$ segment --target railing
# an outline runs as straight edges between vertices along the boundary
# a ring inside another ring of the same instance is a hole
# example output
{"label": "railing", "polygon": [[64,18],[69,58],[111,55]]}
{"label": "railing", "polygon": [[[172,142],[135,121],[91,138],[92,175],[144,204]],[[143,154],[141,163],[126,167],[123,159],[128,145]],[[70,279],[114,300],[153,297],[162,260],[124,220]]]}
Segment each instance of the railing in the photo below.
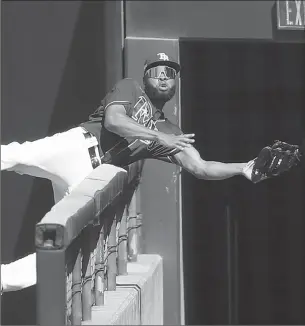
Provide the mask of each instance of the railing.
{"label": "railing", "polygon": [[92,306],[104,306],[104,291],[116,291],[116,276],[127,274],[127,261],[135,261],[140,251],[141,227],[141,219],[138,187],[143,166],[143,161],[129,165],[125,170],[111,165],[102,165],[96,169],[69,195],[56,204],[36,226],[37,278],[37,321],[39,325],[81,325],[82,321],[91,321]]}

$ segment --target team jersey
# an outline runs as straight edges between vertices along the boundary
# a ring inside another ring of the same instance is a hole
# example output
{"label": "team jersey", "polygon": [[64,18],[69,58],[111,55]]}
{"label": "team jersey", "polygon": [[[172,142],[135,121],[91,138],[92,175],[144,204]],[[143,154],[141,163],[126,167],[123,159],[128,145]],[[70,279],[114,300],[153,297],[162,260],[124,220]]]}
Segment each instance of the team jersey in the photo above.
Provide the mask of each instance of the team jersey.
{"label": "team jersey", "polygon": [[102,101],[101,106],[88,118],[90,120],[80,125],[91,133],[98,139],[102,162],[112,164],[119,166],[125,166],[138,160],[153,158],[168,162],[174,162],[173,156],[180,150],[163,146],[158,141],[154,141],[124,138],[107,130],[104,126],[104,119],[107,108],[112,104],[120,104],[124,106],[127,115],[138,123],[150,129],[160,131],[165,133],[178,135],[183,133],[179,127],[169,121],[161,111],[156,111],[153,115],[153,107],[151,101],[136,81],[130,78],[126,78],[118,82]]}

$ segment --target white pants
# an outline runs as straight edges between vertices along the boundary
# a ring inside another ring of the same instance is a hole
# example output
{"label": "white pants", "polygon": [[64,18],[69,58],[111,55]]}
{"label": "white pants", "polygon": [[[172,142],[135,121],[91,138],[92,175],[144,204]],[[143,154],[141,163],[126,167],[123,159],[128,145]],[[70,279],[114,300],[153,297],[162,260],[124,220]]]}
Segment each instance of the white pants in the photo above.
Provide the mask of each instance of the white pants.
{"label": "white pants", "polygon": [[[96,138],[85,139],[82,127],[76,127],[65,132],[56,134],[50,137],[30,142],[19,143],[13,142],[7,145],[1,145],[1,171],[6,170],[28,175],[45,178],[51,180],[53,188],[55,204],[68,194],[93,170],[90,157],[87,149],[97,144]],[[1,265],[1,285],[4,291],[15,291],[36,284],[36,254],[34,253],[9,264],[5,264]]]}

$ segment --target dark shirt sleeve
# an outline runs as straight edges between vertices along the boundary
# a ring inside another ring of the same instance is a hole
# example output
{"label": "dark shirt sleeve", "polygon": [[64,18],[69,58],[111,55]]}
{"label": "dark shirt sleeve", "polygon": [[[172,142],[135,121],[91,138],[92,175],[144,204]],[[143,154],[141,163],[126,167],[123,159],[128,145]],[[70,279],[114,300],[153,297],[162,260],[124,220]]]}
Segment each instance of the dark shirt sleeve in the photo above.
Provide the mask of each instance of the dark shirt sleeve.
{"label": "dark shirt sleeve", "polygon": [[127,78],[118,82],[113,88],[107,95],[104,99],[103,102],[104,110],[106,111],[108,107],[112,104],[120,104],[124,106],[126,111],[127,116],[131,116],[132,112],[132,108],[135,102],[135,101],[137,94],[137,83],[133,80],[129,78]]}

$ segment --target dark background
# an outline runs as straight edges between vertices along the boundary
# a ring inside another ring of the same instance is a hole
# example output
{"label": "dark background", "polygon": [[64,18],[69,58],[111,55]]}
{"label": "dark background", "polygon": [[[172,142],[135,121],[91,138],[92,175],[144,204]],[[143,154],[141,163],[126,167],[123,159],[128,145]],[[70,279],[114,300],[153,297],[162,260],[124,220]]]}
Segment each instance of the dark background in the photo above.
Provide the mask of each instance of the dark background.
{"label": "dark background", "polygon": [[[168,49],[167,43],[178,42],[179,37],[197,37],[211,39],[240,39],[267,39],[272,40],[276,33],[274,14],[275,1],[166,1],[125,1],[125,23],[127,44],[131,45],[127,51],[126,66],[131,76],[139,76],[138,72],[144,59],[143,54],[157,45],[155,50],[159,50],[164,42],[164,49]],[[173,167],[169,167],[157,161],[149,161],[144,166],[143,186],[141,191],[143,195],[144,230],[145,249],[150,253],[159,253],[164,259],[164,324],[169,325],[175,325],[184,324],[184,308],[186,300],[191,300],[190,305],[194,305],[194,301],[188,296],[184,297],[184,287],[183,282],[194,276],[188,270],[184,271],[185,265],[181,245],[185,240],[181,237],[182,229],[182,219],[187,219],[196,215],[185,215],[181,213],[181,205],[188,199],[182,199],[181,190],[181,179]],[[181,108],[179,100],[177,111],[171,110],[170,106],[165,107],[165,112],[173,122],[181,123]],[[192,184],[185,186],[183,197],[186,192],[192,193]],[[191,53],[187,61],[192,61],[195,53]],[[179,45],[175,56],[179,58]],[[296,34],[289,33],[289,39]],[[191,116],[183,117],[189,120]],[[156,197],[156,201],[150,199]],[[200,197],[201,202],[204,197]],[[196,116],[192,118],[196,120]]]}
{"label": "dark background", "polygon": [[[305,286],[304,241],[305,237],[304,218],[304,168],[297,168],[287,174],[254,185],[242,177],[221,181],[200,181],[186,173],[182,174],[184,259],[186,324],[304,324]],[[255,157],[262,148],[277,139],[298,144],[304,135],[305,85],[305,44],[279,43],[265,41],[227,40],[208,41],[184,39],[180,42],[182,127],[185,133],[196,133],[196,147],[206,160],[229,162],[245,162]]]}

